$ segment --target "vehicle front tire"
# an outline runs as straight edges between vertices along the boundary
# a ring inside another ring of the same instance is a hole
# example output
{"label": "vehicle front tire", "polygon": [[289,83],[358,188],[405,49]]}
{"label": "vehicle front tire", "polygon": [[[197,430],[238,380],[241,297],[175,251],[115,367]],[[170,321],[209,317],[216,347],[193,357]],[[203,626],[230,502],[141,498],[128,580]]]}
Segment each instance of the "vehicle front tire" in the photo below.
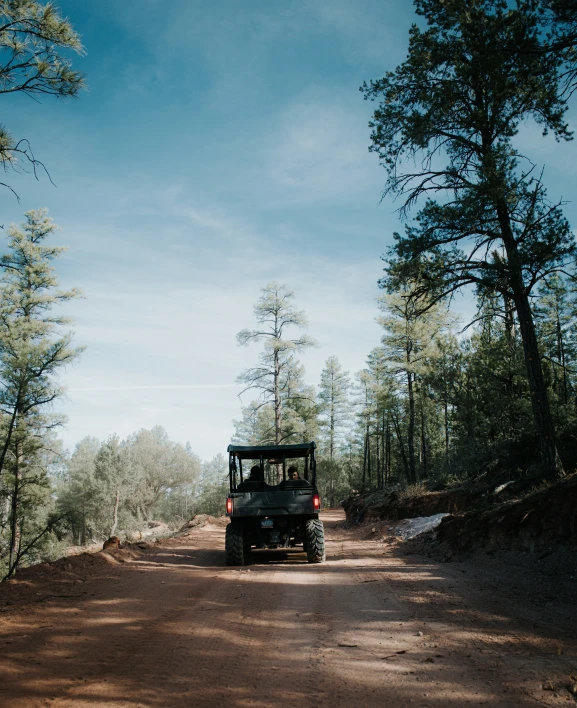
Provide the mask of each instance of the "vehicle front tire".
{"label": "vehicle front tire", "polygon": [[305,526],[306,546],[307,559],[309,563],[320,563],[326,560],[324,529],[321,519],[312,519],[307,521]]}
{"label": "vehicle front tire", "polygon": [[243,566],[245,561],[243,525],[232,522],[226,527],[225,538],[225,549],[226,565],[231,566]]}

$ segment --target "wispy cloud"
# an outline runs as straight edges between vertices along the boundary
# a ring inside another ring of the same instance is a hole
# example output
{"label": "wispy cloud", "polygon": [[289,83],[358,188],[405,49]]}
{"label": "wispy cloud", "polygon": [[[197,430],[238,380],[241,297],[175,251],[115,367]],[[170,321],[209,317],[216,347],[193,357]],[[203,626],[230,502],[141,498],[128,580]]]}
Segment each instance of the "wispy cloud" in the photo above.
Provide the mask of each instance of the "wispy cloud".
{"label": "wispy cloud", "polygon": [[368,154],[369,132],[367,127],[370,114],[370,110],[357,93],[347,93],[309,88],[300,95],[282,111],[264,142],[263,152],[269,195],[276,186],[276,192],[273,196],[273,205],[296,202],[310,204],[329,201],[334,202],[361,194],[372,195],[376,204],[383,175],[377,161]]}

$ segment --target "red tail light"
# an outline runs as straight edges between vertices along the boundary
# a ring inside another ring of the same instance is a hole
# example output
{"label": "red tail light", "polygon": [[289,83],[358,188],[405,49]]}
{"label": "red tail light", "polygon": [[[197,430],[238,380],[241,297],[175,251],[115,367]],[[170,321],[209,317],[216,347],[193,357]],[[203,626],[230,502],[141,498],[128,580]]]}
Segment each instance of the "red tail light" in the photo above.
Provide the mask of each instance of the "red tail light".
{"label": "red tail light", "polygon": [[316,511],[320,509],[320,498],[318,494],[314,494],[313,497],[313,509]]}
{"label": "red tail light", "polygon": [[226,513],[228,514],[232,514],[233,508],[233,501],[231,497],[228,497],[226,501]]}

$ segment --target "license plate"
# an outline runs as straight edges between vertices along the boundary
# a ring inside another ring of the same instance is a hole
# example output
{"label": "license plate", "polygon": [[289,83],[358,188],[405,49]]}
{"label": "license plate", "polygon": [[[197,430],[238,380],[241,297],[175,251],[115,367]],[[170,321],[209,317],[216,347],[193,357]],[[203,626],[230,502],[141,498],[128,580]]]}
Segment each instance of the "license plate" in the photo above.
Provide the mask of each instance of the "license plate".
{"label": "license plate", "polygon": [[269,528],[273,527],[274,523],[274,520],[272,519],[262,519],[261,522],[261,527],[265,528]]}

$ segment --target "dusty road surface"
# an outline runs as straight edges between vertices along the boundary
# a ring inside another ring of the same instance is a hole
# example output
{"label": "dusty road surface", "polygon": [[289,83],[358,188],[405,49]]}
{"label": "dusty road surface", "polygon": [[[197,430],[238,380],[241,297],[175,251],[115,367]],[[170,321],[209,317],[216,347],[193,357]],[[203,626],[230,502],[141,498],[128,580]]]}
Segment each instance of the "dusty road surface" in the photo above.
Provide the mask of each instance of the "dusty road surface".
{"label": "dusty road surface", "polygon": [[29,593],[27,603],[18,605],[18,582],[11,583],[9,604],[0,607],[0,705],[4,708],[67,707],[294,706],[498,706],[573,705],[570,674],[577,675],[574,604],[541,606],[527,587],[509,585],[506,577],[463,563],[438,564],[417,556],[404,556],[342,527],[343,514],[326,511],[328,563],[308,566],[302,553],[260,552],[251,566],[237,569],[223,566],[224,528],[206,527],[185,538],[169,540],[137,558],[84,578],[70,572],[48,590],[40,581],[20,580],[20,591]]}

